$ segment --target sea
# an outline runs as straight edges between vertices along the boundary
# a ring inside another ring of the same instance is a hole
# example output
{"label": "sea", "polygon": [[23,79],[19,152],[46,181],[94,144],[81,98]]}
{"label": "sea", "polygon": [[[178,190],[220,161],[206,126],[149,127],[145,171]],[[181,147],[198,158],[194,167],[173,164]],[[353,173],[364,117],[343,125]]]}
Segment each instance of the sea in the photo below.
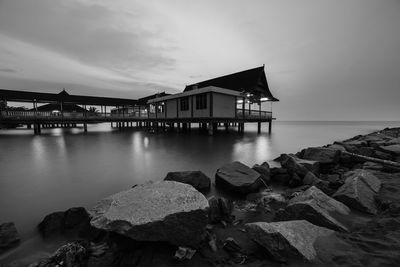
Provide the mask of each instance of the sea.
{"label": "sea", "polygon": [[[49,213],[79,206],[90,208],[99,200],[107,196],[144,182],[162,180],[169,171],[179,171],[200,170],[213,179],[218,168],[224,164],[234,161],[239,161],[250,166],[272,160],[283,153],[294,153],[306,147],[323,145],[380,130],[387,127],[400,127],[400,122],[340,121],[273,121],[272,133],[268,133],[268,124],[263,125],[262,132],[257,134],[257,124],[246,124],[244,134],[238,133],[237,128],[231,127],[227,133],[222,126],[212,137],[199,130],[193,124],[191,132],[150,132],[143,129],[129,128],[122,130],[111,128],[109,123],[89,125],[88,132],[84,133],[83,128],[55,129],[43,129],[41,135],[34,135],[33,130],[23,129],[12,129],[0,130],[0,222],[14,222],[21,237],[22,242],[18,248],[0,256],[0,263],[22,258],[22,263],[26,263],[47,254],[53,247],[40,241],[36,228],[38,223]],[[215,189],[208,194],[218,194]]]}

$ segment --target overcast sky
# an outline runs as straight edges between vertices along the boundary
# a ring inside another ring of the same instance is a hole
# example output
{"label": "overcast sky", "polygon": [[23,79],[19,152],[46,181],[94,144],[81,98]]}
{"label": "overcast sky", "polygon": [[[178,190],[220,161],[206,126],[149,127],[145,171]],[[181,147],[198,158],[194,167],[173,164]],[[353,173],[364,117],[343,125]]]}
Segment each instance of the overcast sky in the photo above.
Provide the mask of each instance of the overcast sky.
{"label": "overcast sky", "polygon": [[52,92],[58,92],[63,88],[73,94],[112,96],[135,98],[161,91],[175,93],[183,90],[185,85],[264,64],[271,92],[282,101],[274,104],[275,115],[281,120],[400,120],[400,0],[292,0],[253,0],[249,1],[225,0],[145,0],[141,1],[125,0],[112,1],[106,0],[59,0],[0,0],[0,88]]}

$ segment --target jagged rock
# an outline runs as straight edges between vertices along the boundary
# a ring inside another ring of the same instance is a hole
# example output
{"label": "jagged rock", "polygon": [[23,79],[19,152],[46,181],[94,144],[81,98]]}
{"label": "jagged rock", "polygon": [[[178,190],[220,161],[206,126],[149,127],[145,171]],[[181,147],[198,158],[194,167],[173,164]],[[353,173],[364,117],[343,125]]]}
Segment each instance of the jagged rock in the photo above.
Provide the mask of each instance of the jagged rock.
{"label": "jagged rock", "polygon": [[61,247],[53,254],[48,258],[43,259],[36,263],[29,265],[31,267],[51,267],[55,266],[78,267],[82,267],[87,265],[87,260],[86,260],[88,252],[86,248],[83,243],[78,241],[79,242],[75,242],[69,243]]}
{"label": "jagged rock", "polygon": [[19,243],[20,239],[16,228],[14,223],[12,222],[7,222],[9,223],[4,223],[0,225],[0,253],[4,252],[3,251],[13,247]]}
{"label": "jagged rock", "polygon": [[337,231],[348,231],[347,227],[337,220],[337,214],[343,215],[347,215],[351,212],[348,207],[323,193],[323,192],[314,186],[313,186],[303,192],[298,194],[290,200],[288,205],[283,212],[278,213],[277,220],[306,220],[316,225],[328,228]]}
{"label": "jagged rock", "polygon": [[312,172],[308,172],[303,179],[303,184],[306,185],[310,185],[314,184],[315,181],[317,181],[318,177],[315,176]]}
{"label": "jagged rock", "polygon": [[[299,175],[303,177],[309,170],[315,174],[318,174],[319,172],[320,165],[318,161],[308,160],[303,159],[299,158],[292,154],[281,154],[279,158],[277,160],[281,163],[282,167],[283,167],[289,170],[293,170]],[[290,160],[289,162],[287,161]]]}
{"label": "jagged rock", "polygon": [[166,181],[174,181],[183,183],[191,185],[196,189],[200,191],[206,191],[210,189],[211,181],[211,179],[202,172],[200,171],[184,171],[180,172],[169,172],[165,178],[163,179]]}
{"label": "jagged rock", "polygon": [[282,168],[276,168],[276,167],[270,169],[271,173],[271,181],[278,183],[285,184],[287,184],[290,179],[290,177],[286,169]]}
{"label": "jagged rock", "polygon": [[363,169],[369,170],[382,171],[384,168],[385,167],[381,164],[373,162],[365,162],[363,165]]}
{"label": "jagged rock", "polygon": [[302,159],[317,161],[320,163],[320,167],[324,169],[326,169],[337,164],[340,158],[340,154],[341,154],[340,150],[333,149],[329,148],[319,147],[311,147],[309,148],[303,149],[300,153]]}
{"label": "jagged rock", "polygon": [[268,163],[266,162],[264,162],[260,165],[256,164],[251,168],[260,174],[262,179],[265,181],[263,182],[269,183],[270,179],[270,167]]}
{"label": "jagged rock", "polygon": [[395,145],[384,146],[380,146],[379,149],[386,153],[389,153],[393,155],[394,156],[400,156],[400,145],[398,144],[393,144]]}
{"label": "jagged rock", "polygon": [[261,175],[257,172],[242,163],[235,161],[235,162],[224,165],[216,171],[215,182],[217,187],[227,191],[245,194],[256,191],[264,185],[261,179]]}
{"label": "jagged rock", "polygon": [[377,150],[375,150],[374,153],[375,155],[373,156],[379,159],[386,160],[391,160],[392,158],[391,154]]}
{"label": "jagged rock", "polygon": [[257,193],[252,193],[246,196],[246,199],[249,201],[266,206],[269,204],[284,204],[287,202],[285,197],[283,194],[276,192],[271,191],[270,189],[267,189]]}
{"label": "jagged rock", "polygon": [[357,170],[349,173],[345,176],[348,176],[344,183],[333,196],[335,198],[350,207],[358,210],[372,214],[376,214],[377,210],[375,202],[375,195],[379,192],[381,185],[381,181],[369,172],[364,170]]}
{"label": "jagged rock", "polygon": [[322,227],[316,226],[304,220],[277,222],[270,223],[262,222],[250,223],[245,225],[246,230],[250,237],[266,249],[276,260],[283,261],[290,258],[300,259],[310,261],[314,260],[317,256],[314,246],[315,241],[320,237],[326,237],[331,235],[335,232],[333,231]]}
{"label": "jagged rock", "polygon": [[205,233],[205,227],[208,221],[207,214],[209,206],[206,198],[199,192],[190,185],[172,181],[161,181],[159,182],[143,184],[131,189],[110,196],[102,200],[90,211],[92,216],[91,225],[99,229],[115,232],[139,241],[166,241],[172,244],[188,246],[196,246],[203,240]]}
{"label": "jagged rock", "polygon": [[208,199],[209,205],[209,214],[208,218],[210,223],[217,223],[222,221],[229,222],[233,219],[231,215],[233,210],[233,205],[232,201],[229,200],[222,197],[218,197],[212,196],[212,197]]}
{"label": "jagged rock", "polygon": [[52,236],[57,234],[72,233],[76,233],[80,235],[85,236],[91,233],[92,229],[90,229],[90,218],[88,213],[85,208],[81,207],[76,207],[68,209],[64,212],[55,212],[48,215],[39,223],[38,228],[39,231],[44,238],[48,238]]}

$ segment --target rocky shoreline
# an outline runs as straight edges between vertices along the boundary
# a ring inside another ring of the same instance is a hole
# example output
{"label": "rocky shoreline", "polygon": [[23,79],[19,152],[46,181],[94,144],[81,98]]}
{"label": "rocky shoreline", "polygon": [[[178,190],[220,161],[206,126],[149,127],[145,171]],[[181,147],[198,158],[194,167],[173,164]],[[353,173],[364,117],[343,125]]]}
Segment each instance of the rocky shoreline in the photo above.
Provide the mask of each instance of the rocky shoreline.
{"label": "rocky shoreline", "polygon": [[[395,265],[400,259],[400,128],[387,129],[320,147],[306,148],[295,154],[282,154],[275,161],[281,165],[273,168],[266,162],[249,167],[239,162],[225,164],[216,171],[214,184],[217,188],[229,194],[228,198],[212,196],[207,199],[204,194],[211,187],[211,179],[199,171],[168,173],[163,181],[137,185],[99,201],[96,206],[88,210],[81,207],[47,215],[38,226],[38,230],[44,239],[64,237],[67,243],[50,256],[29,266],[267,266],[308,266],[312,265],[369,266]],[[18,244],[18,234],[12,223],[0,224],[0,253]]]}

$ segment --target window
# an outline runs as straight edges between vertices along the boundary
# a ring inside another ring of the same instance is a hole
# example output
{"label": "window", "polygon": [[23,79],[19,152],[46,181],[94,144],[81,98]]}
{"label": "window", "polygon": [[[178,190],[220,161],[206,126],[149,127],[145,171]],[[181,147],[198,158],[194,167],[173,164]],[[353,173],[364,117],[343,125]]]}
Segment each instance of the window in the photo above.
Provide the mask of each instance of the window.
{"label": "window", "polygon": [[207,94],[198,94],[200,95],[196,95],[196,109],[207,109]]}
{"label": "window", "polygon": [[157,112],[158,113],[164,113],[165,109],[165,104],[164,102],[160,102],[159,104],[158,102],[157,109],[158,107]]}
{"label": "window", "polygon": [[187,97],[182,97],[184,98],[180,98],[180,110],[183,111],[188,111],[189,109],[189,98]]}
{"label": "window", "polygon": [[149,113],[154,114],[156,109],[155,106],[155,104],[150,104],[149,107]]}

